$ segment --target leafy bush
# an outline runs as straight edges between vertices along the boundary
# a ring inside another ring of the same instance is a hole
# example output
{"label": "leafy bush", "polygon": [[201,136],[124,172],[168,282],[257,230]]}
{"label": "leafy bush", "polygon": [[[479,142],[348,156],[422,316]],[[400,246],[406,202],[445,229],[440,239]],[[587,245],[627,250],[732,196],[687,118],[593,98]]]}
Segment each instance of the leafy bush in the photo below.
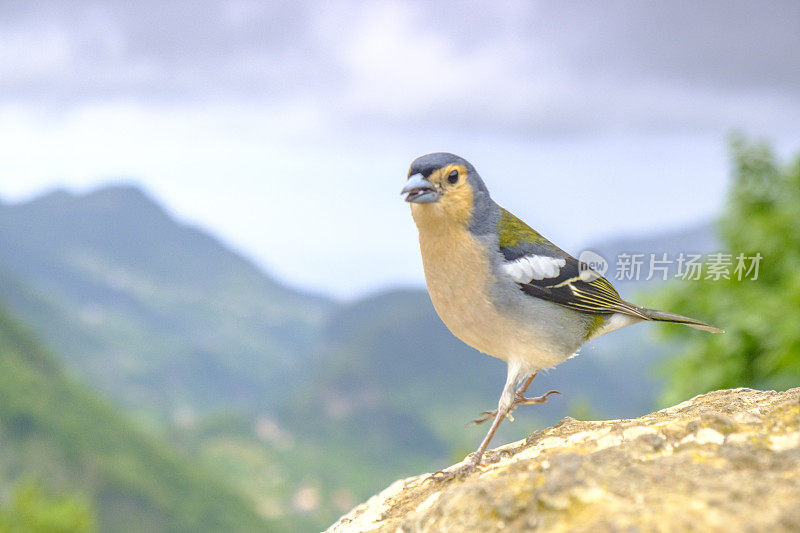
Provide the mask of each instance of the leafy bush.
{"label": "leafy bush", "polygon": [[781,389],[797,386],[800,381],[800,245],[800,156],[790,164],[781,165],[768,145],[736,138],[732,143],[733,176],[727,204],[718,226],[721,241],[726,253],[762,256],[757,280],[739,279],[731,274],[730,279],[690,281],[670,284],[657,298],[656,304],[664,309],[699,318],[727,330],[725,334],[711,335],[675,326],[671,327],[666,335],[683,343],[683,354],[667,364],[668,384],[663,400],[669,404],[709,390],[742,386]]}
{"label": "leafy bush", "polygon": [[56,498],[48,497],[38,484],[31,482],[24,482],[17,485],[10,500],[6,505],[0,506],[0,531],[10,533],[87,533],[95,531],[94,524],[95,520],[94,513],[90,504],[84,497],[74,495]]}

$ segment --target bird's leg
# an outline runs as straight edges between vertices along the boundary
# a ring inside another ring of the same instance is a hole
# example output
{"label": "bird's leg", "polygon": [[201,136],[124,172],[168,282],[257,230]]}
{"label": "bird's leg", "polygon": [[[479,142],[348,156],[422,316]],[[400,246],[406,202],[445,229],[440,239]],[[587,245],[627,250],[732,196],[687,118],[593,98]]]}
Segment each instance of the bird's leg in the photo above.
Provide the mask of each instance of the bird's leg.
{"label": "bird's leg", "polygon": [[480,462],[491,440],[505,417],[511,410],[513,403],[512,398],[515,392],[515,383],[511,381],[511,372],[509,372],[509,377],[503,392],[492,424],[487,434],[476,451],[471,454],[466,464],[452,471],[438,471],[427,479],[448,480],[458,477],[462,478],[466,476],[474,470]]}
{"label": "bird's leg", "polygon": [[[536,375],[536,372],[529,376],[525,368],[518,364],[509,363],[507,379],[498,404],[498,409],[493,413],[494,419],[490,428],[477,450],[471,454],[467,463],[452,471],[445,472],[440,470],[428,478],[445,480],[457,477],[464,477],[474,470],[480,463],[491,441],[504,418],[518,405],[518,400],[527,402],[533,400],[524,398],[523,394]],[[524,383],[518,388],[521,381],[526,377]]]}
{"label": "bird's leg", "polygon": [[[538,370],[534,372],[527,378],[516,392],[515,397],[515,402],[516,398],[523,397],[525,392],[532,382],[538,373]],[[485,411],[481,413],[481,417],[472,421],[467,424],[474,423],[477,425],[481,424],[493,418],[498,414],[498,410],[493,410],[489,411]]]}
{"label": "bird's leg", "polygon": [[511,407],[504,409],[498,409],[491,426],[476,452],[472,454],[468,463],[470,470],[479,464],[489,444],[506,415],[510,413]]}
{"label": "bird's leg", "polygon": [[[511,407],[506,415],[510,417],[511,412],[520,405],[526,405],[547,402],[549,394],[561,394],[559,391],[552,390],[541,396],[532,398],[527,398],[523,395],[534,379],[538,374],[538,370],[530,375],[517,390]],[[470,422],[478,425],[483,423],[496,416],[498,412],[497,410],[483,412],[481,417]]]}
{"label": "bird's leg", "polygon": [[549,391],[542,396],[530,398],[525,397],[524,394],[538,373],[538,370],[526,379],[526,380],[521,387],[517,390],[511,411],[520,405],[527,405],[541,403],[546,403],[549,395],[556,394],[561,395],[560,391],[553,390]]}
{"label": "bird's leg", "polygon": [[534,372],[523,382],[523,383],[519,388],[517,391],[517,395],[524,395],[527,389],[531,384],[534,379],[538,374],[538,370]]}

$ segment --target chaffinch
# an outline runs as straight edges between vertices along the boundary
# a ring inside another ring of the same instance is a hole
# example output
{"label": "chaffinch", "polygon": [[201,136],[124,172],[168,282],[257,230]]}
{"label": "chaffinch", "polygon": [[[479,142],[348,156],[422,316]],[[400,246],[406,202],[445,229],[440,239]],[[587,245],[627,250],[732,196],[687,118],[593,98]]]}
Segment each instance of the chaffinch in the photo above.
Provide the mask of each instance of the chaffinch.
{"label": "chaffinch", "polygon": [[426,283],[433,304],[440,318],[454,335],[475,349],[506,361],[508,365],[507,378],[496,411],[486,411],[477,423],[493,419],[491,427],[477,450],[456,474],[464,475],[477,466],[502,420],[519,405],[544,403],[553,390],[540,397],[528,398],[523,395],[539,370],[557,365],[576,353],[582,344],[596,337],[641,321],[662,321],[683,324],[710,332],[722,332],[718,328],[691,318],[637,306],[622,299],[610,282],[593,270],[553,244],[522,221],[493,201],[483,181],[472,165],[463,158],[447,153],[433,153],[418,158],[411,164],[406,185],[402,190],[417,226]]}

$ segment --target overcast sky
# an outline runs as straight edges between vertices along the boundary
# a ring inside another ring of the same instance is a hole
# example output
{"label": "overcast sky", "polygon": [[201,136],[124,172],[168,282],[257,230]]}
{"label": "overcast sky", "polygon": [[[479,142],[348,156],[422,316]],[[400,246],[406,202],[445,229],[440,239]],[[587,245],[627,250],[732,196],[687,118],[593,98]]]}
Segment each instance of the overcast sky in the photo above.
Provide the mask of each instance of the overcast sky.
{"label": "overcast sky", "polygon": [[769,137],[785,155],[800,149],[800,2],[643,1],[605,2],[345,2],[163,1],[0,2],[0,196],[16,201],[60,185],[80,192],[114,179],[139,182],[182,220],[205,227],[287,283],[349,298],[387,286],[422,283],[415,229],[399,193],[411,159],[429,151],[452,151],[473,161],[497,200],[571,252],[595,240],[680,227],[711,218],[721,207],[727,182],[726,136],[733,130]]}

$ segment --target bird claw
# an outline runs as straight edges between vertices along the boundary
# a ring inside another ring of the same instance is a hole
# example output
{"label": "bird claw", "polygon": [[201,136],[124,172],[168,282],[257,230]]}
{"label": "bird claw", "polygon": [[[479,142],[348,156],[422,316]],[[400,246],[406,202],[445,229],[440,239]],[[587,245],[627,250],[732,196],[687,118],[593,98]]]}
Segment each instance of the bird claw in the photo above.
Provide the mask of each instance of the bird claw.
{"label": "bird claw", "polygon": [[[510,415],[514,409],[520,405],[525,405],[541,403],[546,403],[549,396],[554,394],[561,395],[560,391],[552,390],[539,397],[528,398],[521,394],[517,394],[511,407],[506,415],[511,422],[515,419]],[[497,410],[493,410],[491,411],[485,411],[481,413],[482,416],[467,423],[467,427],[471,424],[479,425],[494,418],[497,414]]]}
{"label": "bird claw", "polygon": [[499,462],[504,456],[508,456],[510,452],[506,451],[489,450],[484,454],[483,461],[486,464],[491,464]]}
{"label": "bird claw", "polygon": [[481,417],[470,421],[465,425],[469,426],[471,424],[479,425],[485,422],[494,418],[497,414],[497,410],[493,410],[491,411],[485,411],[481,413]]}
{"label": "bird claw", "polygon": [[423,480],[425,481],[450,481],[454,479],[464,479],[477,468],[477,462],[471,460],[465,464],[452,470],[446,471],[442,470],[435,472]]}
{"label": "bird claw", "polygon": [[514,406],[541,403],[545,403],[548,401],[548,397],[553,394],[561,395],[560,391],[552,390],[541,396],[532,398],[527,398],[522,395],[518,395],[515,399]]}
{"label": "bird claw", "polygon": [[426,482],[431,481],[447,481],[451,480],[455,478],[455,473],[442,470],[435,472],[427,477],[424,481]]}

